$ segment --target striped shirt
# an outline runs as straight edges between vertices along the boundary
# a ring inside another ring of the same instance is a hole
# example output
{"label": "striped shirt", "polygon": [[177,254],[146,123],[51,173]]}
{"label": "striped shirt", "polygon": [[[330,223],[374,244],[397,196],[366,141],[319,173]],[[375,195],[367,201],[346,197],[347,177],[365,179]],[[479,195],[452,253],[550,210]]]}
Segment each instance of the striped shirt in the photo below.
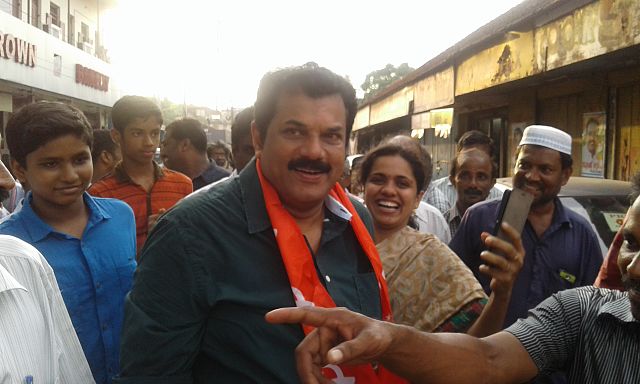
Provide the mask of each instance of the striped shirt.
{"label": "striped shirt", "polygon": [[[423,200],[439,209],[442,214],[445,215],[457,201],[457,191],[455,187],[451,182],[448,176],[445,176],[430,183],[429,187],[423,197]],[[492,187],[486,200],[491,200],[497,198],[501,198],[504,193],[495,187]]]}
{"label": "striped shirt", "polygon": [[28,376],[32,377],[34,383],[55,383],[86,384],[95,382],[69,317],[52,270],[40,253],[30,245],[12,236],[0,235],[0,383],[28,383]]}
{"label": "striped shirt", "polygon": [[453,204],[449,210],[443,215],[448,224],[450,230],[451,236],[454,236],[457,231],[462,219],[462,216],[458,210],[457,204]]}
{"label": "striped shirt", "polygon": [[640,322],[633,318],[627,293],[588,286],[559,292],[548,298],[530,312],[528,318],[520,320],[506,330],[518,338],[542,374],[563,370],[567,373],[568,383],[593,384],[628,384],[640,382]]}
{"label": "striped shirt", "polygon": [[121,162],[116,167],[113,173],[101,179],[90,187],[88,191],[92,196],[107,198],[115,198],[125,202],[131,207],[134,213],[136,225],[136,240],[137,252],[139,253],[148,235],[148,216],[159,213],[159,209],[168,209],[193,191],[192,180],[184,174],[160,167],[154,162],[155,181],[150,191],[146,191],[143,187],[135,183],[126,173]]}

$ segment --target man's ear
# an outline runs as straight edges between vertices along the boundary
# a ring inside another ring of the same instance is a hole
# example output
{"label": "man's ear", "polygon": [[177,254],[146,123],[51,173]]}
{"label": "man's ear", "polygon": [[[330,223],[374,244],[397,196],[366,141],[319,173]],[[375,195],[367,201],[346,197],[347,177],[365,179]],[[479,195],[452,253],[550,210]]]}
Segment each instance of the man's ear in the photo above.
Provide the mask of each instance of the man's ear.
{"label": "man's ear", "polygon": [[26,169],[20,165],[20,164],[17,160],[13,159],[12,158],[11,163],[12,169],[15,176],[18,180],[23,186],[26,182]]}
{"label": "man's ear", "polygon": [[178,145],[178,150],[183,152],[187,150],[190,146],[191,144],[190,139],[186,138],[182,140],[181,140]]}
{"label": "man's ear", "polygon": [[571,166],[564,169],[562,169],[562,182],[561,184],[562,186],[566,185],[569,179],[573,172],[573,168]]}
{"label": "man's ear", "polygon": [[112,164],[115,160],[115,158],[109,151],[105,150],[104,150],[100,153],[98,161],[108,165]]}
{"label": "man's ear", "polygon": [[263,149],[263,144],[264,144],[261,137],[254,119],[251,124],[251,128],[252,142],[253,145],[255,150],[255,158],[259,158]]}
{"label": "man's ear", "polygon": [[121,146],[121,138],[122,140],[120,133],[117,129],[113,128],[114,129],[111,129],[110,133],[112,140],[120,146]]}

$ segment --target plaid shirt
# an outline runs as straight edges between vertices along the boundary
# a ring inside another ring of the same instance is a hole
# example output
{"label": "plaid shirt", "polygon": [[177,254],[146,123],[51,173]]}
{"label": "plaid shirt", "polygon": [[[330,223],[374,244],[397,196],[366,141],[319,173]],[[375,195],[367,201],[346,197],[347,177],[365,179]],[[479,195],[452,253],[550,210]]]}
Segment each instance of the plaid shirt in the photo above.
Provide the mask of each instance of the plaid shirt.
{"label": "plaid shirt", "polygon": [[[439,209],[442,214],[445,215],[457,201],[457,192],[448,176],[432,181],[423,197],[423,200]],[[502,197],[503,192],[493,186],[486,200],[489,200]]]}
{"label": "plaid shirt", "polygon": [[461,222],[463,216],[459,212],[456,204],[452,204],[454,205],[443,215],[447,222],[449,227],[452,238],[454,236]]}

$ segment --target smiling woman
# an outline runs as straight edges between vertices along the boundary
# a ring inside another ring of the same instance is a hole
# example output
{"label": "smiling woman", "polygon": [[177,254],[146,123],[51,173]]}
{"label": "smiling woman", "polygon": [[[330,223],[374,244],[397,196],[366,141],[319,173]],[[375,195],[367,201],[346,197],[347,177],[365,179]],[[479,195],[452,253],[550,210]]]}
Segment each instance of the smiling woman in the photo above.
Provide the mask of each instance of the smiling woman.
{"label": "smiling woman", "polygon": [[[480,285],[471,272],[453,252],[433,235],[420,233],[407,226],[410,217],[420,201],[426,187],[427,170],[420,160],[423,149],[419,144],[408,146],[387,143],[376,148],[364,156],[360,177],[365,189],[365,203],[373,218],[376,244],[385,272],[395,321],[426,331],[468,332],[475,335],[486,335],[498,330],[493,324],[502,324],[501,315],[506,307],[504,302],[497,305],[494,296],[487,305],[487,299]],[[515,260],[514,264],[512,279],[519,269]]]}

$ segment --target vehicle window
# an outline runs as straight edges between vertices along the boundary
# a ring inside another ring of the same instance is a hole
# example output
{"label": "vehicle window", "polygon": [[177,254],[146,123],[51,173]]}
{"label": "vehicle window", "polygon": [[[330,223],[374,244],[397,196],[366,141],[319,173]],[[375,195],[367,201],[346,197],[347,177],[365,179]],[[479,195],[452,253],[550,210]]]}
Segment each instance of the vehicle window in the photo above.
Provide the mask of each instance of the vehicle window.
{"label": "vehicle window", "polygon": [[[608,248],[621,225],[629,205],[628,196],[596,196],[592,197],[583,197],[561,198],[562,202],[575,211],[587,217],[593,225],[604,245]],[[572,200],[580,205],[578,206],[566,200]]]}

